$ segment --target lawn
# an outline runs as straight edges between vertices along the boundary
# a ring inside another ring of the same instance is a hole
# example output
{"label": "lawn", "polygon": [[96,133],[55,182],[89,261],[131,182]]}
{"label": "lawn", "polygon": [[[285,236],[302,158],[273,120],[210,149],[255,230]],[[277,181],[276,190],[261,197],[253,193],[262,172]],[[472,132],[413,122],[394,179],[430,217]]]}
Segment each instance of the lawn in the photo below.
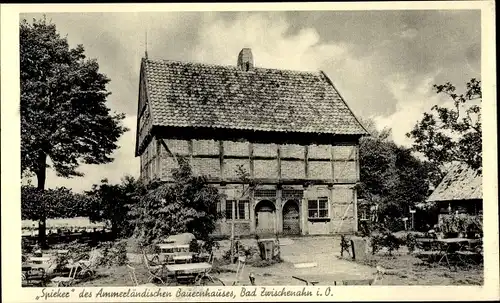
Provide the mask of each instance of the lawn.
{"label": "lawn", "polygon": [[386,270],[382,280],[378,282],[381,285],[483,285],[484,270],[482,265],[473,266],[467,269],[458,267],[458,268],[444,266],[433,263],[429,263],[418,258],[414,255],[410,255],[405,253],[398,253],[392,256],[383,253],[372,256],[371,259],[360,263],[375,267],[378,266]]}

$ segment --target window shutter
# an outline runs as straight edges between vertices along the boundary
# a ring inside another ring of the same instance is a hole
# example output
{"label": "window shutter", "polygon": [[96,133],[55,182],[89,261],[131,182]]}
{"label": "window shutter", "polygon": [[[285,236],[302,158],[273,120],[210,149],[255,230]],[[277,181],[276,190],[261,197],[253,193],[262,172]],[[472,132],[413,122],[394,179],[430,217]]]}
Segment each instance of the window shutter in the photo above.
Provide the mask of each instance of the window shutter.
{"label": "window shutter", "polygon": [[250,217],[249,201],[245,201],[244,208],[245,206],[245,219],[249,219]]}

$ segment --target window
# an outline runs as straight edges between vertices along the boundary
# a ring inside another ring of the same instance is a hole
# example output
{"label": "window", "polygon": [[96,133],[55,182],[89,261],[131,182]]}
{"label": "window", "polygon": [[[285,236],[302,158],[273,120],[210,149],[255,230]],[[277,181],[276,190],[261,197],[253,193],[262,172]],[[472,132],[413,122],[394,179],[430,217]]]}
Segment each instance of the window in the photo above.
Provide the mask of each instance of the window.
{"label": "window", "polygon": [[308,200],[308,214],[309,218],[329,218],[328,209],[328,198],[326,197],[321,197],[315,200]]}
{"label": "window", "polygon": [[236,208],[235,211],[235,220],[248,220],[249,218],[249,201],[247,200],[242,200],[238,201],[232,200],[226,200],[226,208],[225,213],[227,221],[232,219],[232,212],[233,202],[235,202],[234,204]]}

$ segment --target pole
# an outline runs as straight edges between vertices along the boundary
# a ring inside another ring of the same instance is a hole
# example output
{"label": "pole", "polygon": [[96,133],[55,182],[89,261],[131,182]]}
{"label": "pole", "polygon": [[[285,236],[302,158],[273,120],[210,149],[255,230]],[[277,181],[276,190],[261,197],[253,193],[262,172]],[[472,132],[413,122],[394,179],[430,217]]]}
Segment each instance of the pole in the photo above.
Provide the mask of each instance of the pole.
{"label": "pole", "polygon": [[234,222],[235,218],[236,210],[235,211],[236,202],[234,199],[232,202],[232,212],[231,231],[231,264],[235,263],[234,262],[234,251],[235,245],[234,247],[235,229]]}
{"label": "pole", "polygon": [[415,212],[412,212],[412,221],[411,226],[413,232],[415,230],[414,219]]}

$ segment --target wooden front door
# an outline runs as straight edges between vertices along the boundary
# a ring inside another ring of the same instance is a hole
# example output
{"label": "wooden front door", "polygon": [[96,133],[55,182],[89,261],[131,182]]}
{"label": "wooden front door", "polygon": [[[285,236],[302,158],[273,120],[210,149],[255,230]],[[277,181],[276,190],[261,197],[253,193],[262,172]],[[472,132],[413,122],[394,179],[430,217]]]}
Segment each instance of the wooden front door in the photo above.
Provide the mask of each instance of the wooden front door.
{"label": "wooden front door", "polygon": [[300,234],[300,225],[299,206],[297,201],[291,200],[284,205],[283,212],[283,234],[292,235],[296,235]]}
{"label": "wooden front door", "polygon": [[255,210],[256,214],[256,233],[263,235],[270,235],[275,234],[275,225],[276,227],[275,217],[276,211],[273,203],[269,201],[260,201]]}

